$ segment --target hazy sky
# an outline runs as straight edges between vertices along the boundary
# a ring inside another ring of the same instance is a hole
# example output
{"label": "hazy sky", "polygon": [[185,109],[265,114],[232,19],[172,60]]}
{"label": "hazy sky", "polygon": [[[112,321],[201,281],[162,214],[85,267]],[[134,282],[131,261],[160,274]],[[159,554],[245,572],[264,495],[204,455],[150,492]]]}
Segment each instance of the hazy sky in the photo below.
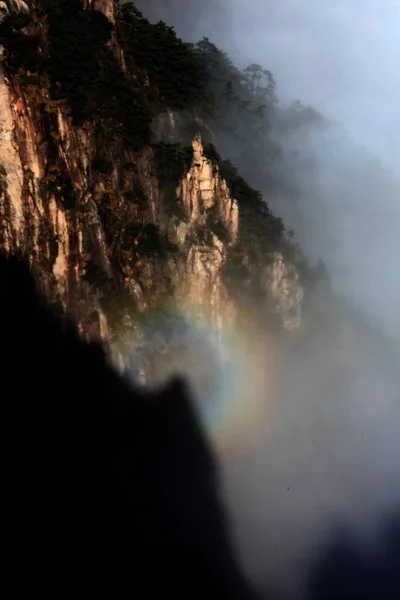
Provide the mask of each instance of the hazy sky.
{"label": "hazy sky", "polygon": [[298,98],[307,103],[313,104],[326,114],[343,123],[359,142],[368,145],[400,174],[400,0],[253,0],[249,3],[232,0],[227,8],[231,21],[229,36],[223,41],[231,53],[236,55],[240,62],[248,63],[257,58],[275,73],[281,97]]}
{"label": "hazy sky", "polygon": [[400,14],[400,0],[203,0],[199,3],[191,0],[149,1],[138,2],[142,8],[152,6],[158,16],[174,24],[182,37],[198,39],[204,35],[211,37],[216,44],[226,49],[239,67],[257,61],[273,71],[276,78],[281,99],[298,99],[315,105],[324,113],[341,122],[353,133],[357,141],[371,147],[400,173]]}
{"label": "hazy sky", "polygon": [[[170,9],[162,16],[175,25],[180,36],[194,40],[206,35],[227,52],[239,68],[256,61],[274,73],[280,99],[298,99],[342,124],[353,138],[353,145],[340,128],[298,139],[298,149],[307,157],[316,158],[317,184],[310,186],[301,172],[297,174],[301,217],[294,215],[293,205],[282,207],[286,223],[301,231],[301,242],[311,256],[324,256],[338,290],[365,301],[366,307],[382,317],[390,332],[400,340],[400,198],[389,178],[378,173],[368,180],[360,166],[365,156],[357,146],[364,145],[400,175],[400,0],[389,0],[170,0],[177,12]],[[400,498],[399,468],[399,390],[397,365],[387,370],[387,357],[370,337],[357,343],[347,323],[342,330],[323,337],[281,361],[282,380],[275,399],[268,394],[269,422],[261,422],[266,431],[243,446],[243,454],[225,461],[227,495],[234,519],[240,551],[248,571],[256,582],[271,581],[287,585],[309,556],[310,551],[336,519],[375,526],[378,514]]]}
{"label": "hazy sky", "polygon": [[[243,67],[252,62],[258,62],[273,72],[281,101],[296,99],[316,107],[320,112],[341,124],[353,139],[355,146],[339,149],[340,169],[333,165],[335,146],[329,139],[320,139],[316,152],[320,161],[320,189],[326,188],[328,192],[310,200],[311,214],[302,215],[310,220],[310,227],[320,227],[321,215],[325,218],[327,230],[321,230],[316,237],[309,232],[300,239],[307,252],[322,256],[336,277],[338,287],[366,304],[367,308],[385,321],[389,330],[400,340],[400,321],[397,307],[400,303],[400,218],[400,201],[395,194],[387,195],[383,186],[372,193],[368,188],[363,201],[362,181],[349,182],[343,172],[350,174],[359,159],[356,146],[365,146],[400,177],[400,0],[204,0],[182,11],[182,0],[175,0],[176,14],[169,9],[165,14],[166,20],[173,21],[182,37],[196,39],[206,35],[227,52],[238,66]],[[358,188],[353,197],[333,193],[334,187],[346,186],[349,191],[354,182]],[[314,236],[320,240],[320,244],[313,241]],[[283,218],[288,222],[286,210]],[[292,221],[291,226],[300,233]],[[304,152],[308,151],[304,142]]]}
{"label": "hazy sky", "polygon": [[[400,339],[400,197],[387,193],[388,187],[377,182],[375,190],[367,189],[368,184],[357,177],[358,145],[365,145],[400,176],[400,0],[219,0],[226,8],[229,24],[224,31],[219,25],[210,35],[228,51],[234,62],[242,66],[257,61],[274,73],[280,99],[301,99],[342,124],[354,139],[355,147],[337,142],[330,135],[316,137],[314,149],[319,161],[319,194],[310,199],[304,210],[310,229],[318,223],[318,214],[326,220],[323,231],[314,237],[316,253],[320,252],[334,272],[338,289],[363,300],[371,311],[381,316],[391,333]],[[361,358],[362,368],[342,392],[335,377],[332,357],[327,353],[320,359],[317,353],[312,353],[309,363],[293,364],[284,371],[287,384],[272,431],[265,435],[264,447],[234,466],[238,470],[232,474],[234,493],[229,494],[237,508],[239,536],[246,563],[257,581],[265,572],[272,578],[273,569],[279,570],[280,554],[284,565],[299,563],[306,554],[300,545],[310,543],[312,532],[322,532],[330,511],[340,510],[355,522],[358,517],[374,522],[366,515],[385,501],[392,502],[397,483],[399,403],[398,389],[378,366],[379,350],[369,362]],[[343,362],[350,365],[362,352],[359,347],[352,352],[343,341]],[[270,573],[263,557],[273,555]],[[313,240],[313,233],[306,229],[302,239]],[[314,381],[319,381],[322,390],[314,389]],[[304,145],[304,152],[310,152],[309,140]],[[369,431],[365,445],[366,427]],[[351,193],[341,195],[343,189]]]}
{"label": "hazy sky", "polygon": [[[352,136],[356,144],[365,145],[400,176],[400,2],[396,0],[271,0],[252,0],[247,10],[244,2],[238,0],[230,3],[229,12],[231,20],[230,34],[223,42],[241,63],[259,60],[274,72],[280,98],[298,98],[304,102],[313,104],[324,114],[343,124]],[[395,336],[400,337],[400,321],[397,307],[400,302],[400,200],[383,194],[372,197],[366,189],[364,207],[359,193],[354,195],[354,202],[346,201],[346,207],[333,203],[332,195],[325,210],[338,251],[335,257],[336,266],[346,291],[354,289],[355,295],[366,299],[366,304],[384,319]],[[335,183],[327,159],[323,178],[330,187]],[[353,158],[349,153],[348,159],[351,166]]]}

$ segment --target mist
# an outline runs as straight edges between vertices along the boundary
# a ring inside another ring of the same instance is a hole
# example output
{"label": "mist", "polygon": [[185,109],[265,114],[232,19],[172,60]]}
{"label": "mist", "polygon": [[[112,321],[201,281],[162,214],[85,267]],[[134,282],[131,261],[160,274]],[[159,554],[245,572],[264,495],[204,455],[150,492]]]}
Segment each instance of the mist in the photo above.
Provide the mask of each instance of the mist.
{"label": "mist", "polygon": [[286,351],[282,359],[279,391],[264,426],[264,435],[248,439],[239,452],[224,461],[226,493],[232,513],[237,544],[245,569],[262,592],[272,585],[285,598],[301,598],[307,586],[307,576],[313,568],[315,558],[326,550],[332,536],[342,527],[364,548],[376,541],[382,520],[400,505],[399,459],[400,445],[398,437],[400,417],[398,375],[378,357],[379,348],[363,350],[350,333],[343,330],[335,335],[322,333],[310,343],[304,341],[298,349]]}
{"label": "mist", "polygon": [[[400,342],[400,180],[400,3],[390,0],[249,0],[213,0],[197,2],[145,2],[150,15],[172,23],[184,39],[195,41],[205,35],[226,52],[240,69],[255,62],[274,72],[281,106],[297,99],[313,107],[331,121],[327,129],[305,128],[293,136],[277,138],[283,149],[282,166],[292,187],[298,191],[296,201],[288,205],[285,198],[261,190],[275,213],[282,216],[287,227],[292,228],[311,261],[322,257],[328,268],[335,293],[360,306],[373,322],[377,318],[388,335]],[[245,568],[261,591],[274,586],[290,598],[300,598],[308,568],[336,526],[350,527],[362,542],[374,538],[384,515],[400,505],[400,389],[398,349],[362,325],[357,327],[350,316],[322,324],[318,332],[290,343],[278,339],[274,342],[280,357],[280,381],[268,402],[274,406],[265,422],[264,434],[248,438],[233,455],[223,456],[226,497],[232,514],[235,537]],[[240,168],[251,185],[258,179],[242,155]],[[312,176],[292,159],[296,155],[312,166]],[[229,148],[227,158],[241,158],[242,148]],[[337,311],[334,299],[327,312]],[[262,396],[266,392],[261,386],[256,392]]]}
{"label": "mist", "polygon": [[[184,11],[181,0],[139,2],[152,18],[162,18],[174,25],[182,38],[194,41],[206,36],[228,53],[235,65],[241,68],[255,62],[272,71],[276,81],[280,104],[284,106],[294,100],[313,106],[333,124],[323,135],[309,129],[296,140],[296,149],[317,166],[314,187],[298,171],[296,183],[300,207],[288,206],[282,199],[271,197],[268,189],[261,189],[269,204],[295,232],[305,251],[311,258],[322,257],[329,268],[337,290],[350,296],[367,311],[381,320],[389,334],[400,340],[400,321],[397,312],[400,301],[400,271],[396,265],[400,250],[400,181],[394,182],[395,177],[400,178],[400,46],[400,3],[394,0],[342,0],[332,3],[327,0],[252,0],[246,3],[241,0],[212,0],[201,2],[186,2]],[[361,175],[360,166],[374,161],[380,161],[389,172],[376,174],[373,185]],[[244,176],[253,185],[251,170],[245,170]],[[236,158],[241,149],[236,147],[228,158]],[[285,148],[285,139],[279,138],[279,143]],[[286,170],[290,174],[293,166],[289,163]]]}
{"label": "mist", "polygon": [[345,126],[358,143],[369,148],[400,175],[400,115],[398,109],[400,102],[400,71],[397,66],[400,55],[400,3],[396,0],[338,0],[332,3],[327,0],[251,0],[247,3],[241,0],[205,0],[201,2],[187,0],[184,11],[182,0],[142,0],[137,3],[152,18],[162,18],[174,25],[181,38],[197,41],[203,36],[209,36],[219,47],[228,52],[234,63],[241,68],[257,60],[274,73],[280,98],[283,102],[298,99],[307,104],[311,104],[326,115]]}

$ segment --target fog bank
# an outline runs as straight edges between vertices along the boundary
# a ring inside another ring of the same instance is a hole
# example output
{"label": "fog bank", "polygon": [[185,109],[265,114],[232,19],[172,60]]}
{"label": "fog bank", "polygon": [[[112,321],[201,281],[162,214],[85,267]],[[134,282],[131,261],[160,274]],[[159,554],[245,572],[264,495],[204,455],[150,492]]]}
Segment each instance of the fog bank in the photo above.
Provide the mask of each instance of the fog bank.
{"label": "fog bank", "polygon": [[[277,138],[282,147],[282,169],[291,188],[297,190],[291,200],[262,188],[265,199],[293,230],[311,259],[323,258],[329,269],[335,290],[361,305],[371,316],[380,318],[389,334],[400,341],[400,180],[400,6],[393,0],[249,0],[212,0],[199,2],[174,1],[146,3],[152,15],[174,24],[182,38],[195,40],[208,35],[216,45],[227,51],[239,68],[255,62],[274,72],[279,99],[284,105],[294,98],[312,106],[336,123],[324,131],[313,128],[300,129],[295,135]],[[399,458],[400,454],[400,359],[377,335],[352,328],[352,317],[322,324],[318,332],[299,341],[282,342],[279,383],[274,400],[276,410],[272,411],[263,435],[249,439],[234,456],[224,458],[226,491],[236,528],[236,537],[245,566],[259,587],[274,583],[288,594],[288,598],[298,597],[299,582],[312,562],[312,556],[338,522],[352,525],[360,536],[373,537],[384,513],[400,502]],[[230,150],[243,163],[238,165],[252,185],[251,163],[238,147]],[[326,306],[326,315],[334,313],[337,306]]]}
{"label": "fog bank", "polygon": [[[255,61],[274,73],[281,106],[297,98],[305,105],[311,104],[326,117],[339,124],[323,135],[307,129],[296,141],[295,148],[306,161],[314,163],[315,180],[311,181],[309,174],[295,169],[298,202],[296,206],[288,205],[282,198],[271,198],[268,189],[261,190],[273,208],[295,232],[305,250],[312,258],[321,256],[329,267],[337,290],[348,294],[373,315],[381,319],[390,334],[400,340],[400,320],[396,312],[400,302],[400,271],[397,267],[397,258],[400,254],[400,182],[394,182],[394,176],[400,177],[400,27],[400,4],[393,0],[339,0],[333,3],[326,0],[250,0],[209,0],[202,2],[176,0],[154,1],[138,3],[153,18],[163,18],[174,26],[183,38],[193,40],[208,36],[232,58],[233,62],[242,68]],[[378,169],[367,178],[370,163],[380,161],[389,172]],[[287,161],[287,176],[293,178],[293,165]],[[280,138],[279,141],[286,151],[287,140]],[[252,175],[245,171],[251,185]],[[292,139],[288,150],[294,148]],[[240,155],[240,147],[233,154]]]}

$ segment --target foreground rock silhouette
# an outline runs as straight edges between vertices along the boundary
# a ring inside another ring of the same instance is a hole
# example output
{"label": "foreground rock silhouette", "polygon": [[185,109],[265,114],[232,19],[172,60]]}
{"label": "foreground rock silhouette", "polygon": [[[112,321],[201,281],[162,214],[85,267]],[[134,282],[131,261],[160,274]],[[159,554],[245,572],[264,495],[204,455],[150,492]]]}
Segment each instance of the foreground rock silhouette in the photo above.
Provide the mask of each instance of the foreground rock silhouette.
{"label": "foreground rock silhouette", "polygon": [[[109,366],[101,347],[82,342],[71,324],[55,317],[39,294],[25,262],[19,258],[0,255],[1,336],[3,349],[1,363],[2,418],[4,447],[3,476],[3,535],[6,558],[2,561],[15,597],[30,592],[46,597],[95,596],[153,598],[161,597],[239,599],[255,598],[255,594],[238,566],[230,539],[228,523],[219,492],[217,469],[206,438],[198,422],[185,382],[177,379],[158,392],[148,393],[135,389]],[[349,541],[340,539],[323,551],[311,577],[307,597],[312,600],[395,599],[400,598],[400,520],[394,520],[387,529],[378,553],[366,554]]]}
{"label": "foreground rock silhouette", "polygon": [[23,260],[1,255],[1,307],[3,355],[1,388],[8,398],[3,404],[3,423],[8,446],[6,462],[6,504],[10,534],[8,538],[8,559],[16,591],[27,587],[44,595],[58,595],[109,593],[111,597],[138,596],[148,598],[171,594],[176,598],[205,598],[211,595],[221,598],[252,598],[253,594],[238,567],[230,544],[226,520],[219,495],[216,468],[204,434],[198,424],[185,382],[176,379],[158,393],[145,393],[134,388],[110,367],[101,348],[82,341],[71,324],[57,319],[46,306]]}

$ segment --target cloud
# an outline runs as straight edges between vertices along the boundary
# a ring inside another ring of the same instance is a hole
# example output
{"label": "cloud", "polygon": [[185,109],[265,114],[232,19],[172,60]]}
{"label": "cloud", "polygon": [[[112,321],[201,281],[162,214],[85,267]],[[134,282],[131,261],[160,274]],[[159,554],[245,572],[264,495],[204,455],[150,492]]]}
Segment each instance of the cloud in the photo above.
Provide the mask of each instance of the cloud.
{"label": "cloud", "polygon": [[245,63],[257,57],[264,60],[275,74],[281,96],[285,98],[296,98],[316,106],[328,116],[342,123],[350,132],[358,143],[364,144],[380,156],[400,174],[400,70],[398,66],[400,59],[400,4],[392,0],[338,0],[334,3],[327,0],[254,0],[249,4],[233,0],[227,10],[230,36],[224,39],[225,45],[238,61]]}
{"label": "cloud", "polygon": [[[210,36],[216,44],[226,50],[238,66],[243,67],[256,61],[273,72],[277,82],[278,95],[283,103],[296,99],[314,106],[324,115],[340,124],[341,129],[331,130],[329,134],[306,136],[298,142],[298,150],[319,165],[314,189],[298,174],[297,184],[303,204],[299,210],[271,198],[268,190],[262,190],[274,209],[296,233],[307,253],[313,257],[322,256],[331,271],[336,288],[352,297],[372,314],[381,318],[389,333],[400,339],[400,320],[397,316],[397,307],[400,303],[400,270],[397,265],[400,248],[400,189],[390,183],[390,176],[379,184],[380,175],[376,175],[373,185],[360,168],[360,163],[369,161],[368,152],[376,157],[400,178],[400,17],[400,0],[270,0],[209,0],[201,3],[187,0],[184,8],[181,0],[150,3],[154,16],[162,17],[175,25],[179,34],[187,39],[196,40],[205,35]],[[240,149],[233,154],[240,156]]]}
{"label": "cloud", "polygon": [[[207,1],[171,0],[163,18],[175,24],[179,35],[192,41],[208,35],[241,69],[254,61],[273,71],[282,103],[296,99],[311,105],[338,124],[323,132],[309,131],[294,140],[282,140],[288,175],[299,192],[292,205],[262,189],[271,206],[295,232],[311,258],[323,257],[330,270],[336,290],[363,305],[370,314],[380,316],[390,334],[400,341],[400,182],[400,124],[400,2],[388,0],[214,0]],[[323,326],[315,339],[306,340],[297,350],[282,352],[282,382],[277,388],[276,410],[263,435],[244,446],[242,455],[226,462],[226,488],[237,529],[237,537],[247,569],[258,583],[268,581],[284,587],[306,568],[311,555],[336,520],[350,520],[364,535],[371,534],[381,512],[400,499],[399,478],[399,369],[395,357],[384,354],[386,346],[372,336],[356,337],[347,321],[340,331],[324,331]],[[313,167],[313,179],[306,171],[290,169],[290,149],[297,150]],[[240,159],[240,147],[233,152]]]}

